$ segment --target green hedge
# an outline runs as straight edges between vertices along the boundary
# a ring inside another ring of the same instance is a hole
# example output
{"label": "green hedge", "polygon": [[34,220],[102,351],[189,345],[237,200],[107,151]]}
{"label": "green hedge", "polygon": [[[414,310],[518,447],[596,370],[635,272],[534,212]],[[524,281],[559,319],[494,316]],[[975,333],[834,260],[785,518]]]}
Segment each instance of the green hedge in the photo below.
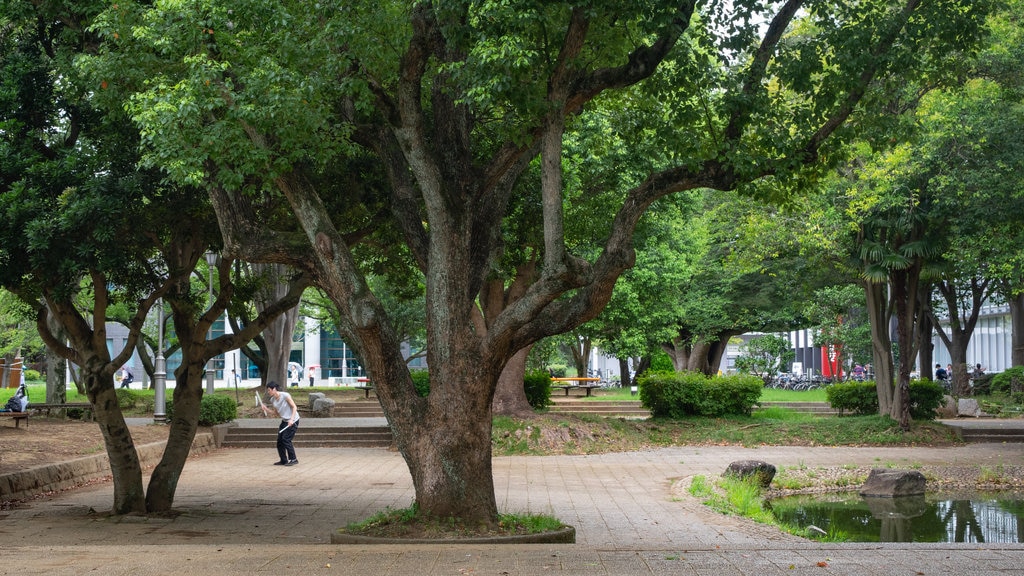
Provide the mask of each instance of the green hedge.
{"label": "green hedge", "polygon": [[422,397],[428,397],[430,390],[430,383],[429,370],[423,369],[410,370],[410,375],[418,395]]}
{"label": "green hedge", "polygon": [[749,415],[759,400],[764,384],[759,378],[749,375],[737,375],[710,377],[698,372],[687,372],[681,373],[659,372],[638,378],[639,394],[642,405],[650,411],[654,417],[680,418],[691,416]]}
{"label": "green hedge", "polygon": [[[861,415],[870,415],[878,413],[878,398],[875,381],[864,381],[862,382],[849,382],[832,384],[826,388],[826,397],[831,407],[841,413],[849,413]],[[941,384],[926,379],[911,381],[909,390],[911,405],[910,410],[911,418],[917,420],[932,420],[936,418],[938,409],[942,404],[945,391]]]}
{"label": "green hedge", "polygon": [[869,380],[859,382],[855,381],[836,383],[826,387],[826,398],[831,407],[842,414],[849,413],[860,415],[872,415],[878,413],[878,396],[875,382]]}
{"label": "green hedge", "polygon": [[[206,394],[201,398],[200,412],[198,422],[199,426],[210,426],[234,420],[237,416],[237,405],[235,400],[229,396],[218,394]],[[166,407],[166,415],[168,420],[173,419],[173,400],[168,400]]]}
{"label": "green hedge", "polygon": [[[990,389],[991,393],[1015,393],[1024,391],[1024,366],[1017,366],[1009,368],[1002,372],[992,375],[990,381]],[[975,394],[981,393],[975,385]]]}
{"label": "green hedge", "polygon": [[541,369],[525,374],[524,381],[525,394],[528,401],[531,406],[536,409],[540,409],[552,404],[551,397],[551,377],[548,372]]}

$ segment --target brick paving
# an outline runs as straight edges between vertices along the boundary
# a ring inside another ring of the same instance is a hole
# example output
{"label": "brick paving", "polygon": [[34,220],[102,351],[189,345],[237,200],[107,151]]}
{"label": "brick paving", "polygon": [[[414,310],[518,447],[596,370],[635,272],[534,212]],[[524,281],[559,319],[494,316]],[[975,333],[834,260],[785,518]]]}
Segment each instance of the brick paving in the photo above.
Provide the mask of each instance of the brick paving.
{"label": "brick paving", "polygon": [[111,484],[102,481],[0,513],[0,574],[333,574],[456,575],[609,574],[712,574],[716,576],[778,574],[1024,574],[1024,545],[934,544],[819,544],[777,532],[774,528],[711,513],[684,492],[689,476],[718,474],[734,460],[759,459],[781,466],[976,464],[1024,465],[1024,443],[970,445],[950,448],[680,447],[588,456],[503,457],[494,459],[495,492],[501,511],[551,514],[576,527],[576,545],[331,545],[329,536],[338,527],[364,518],[387,507],[402,508],[411,504],[414,493],[407,468],[399,454],[385,449],[308,448],[299,452],[300,465],[288,468],[270,465],[277,459],[274,449],[221,449],[189,460],[177,489],[176,516],[165,518],[110,518],[102,513],[111,507]]}

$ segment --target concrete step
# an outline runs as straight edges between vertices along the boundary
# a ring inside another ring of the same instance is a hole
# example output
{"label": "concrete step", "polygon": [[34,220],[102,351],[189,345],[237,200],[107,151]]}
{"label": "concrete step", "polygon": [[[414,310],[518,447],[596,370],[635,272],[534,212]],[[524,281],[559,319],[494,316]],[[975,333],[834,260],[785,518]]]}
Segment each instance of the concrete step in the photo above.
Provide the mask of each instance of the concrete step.
{"label": "concrete step", "polygon": [[965,443],[1013,443],[1024,442],[1024,429],[1002,428],[968,427],[954,427],[958,431],[958,435]]}
{"label": "concrete step", "polygon": [[[296,447],[389,447],[393,440],[390,429],[386,426],[372,427],[317,427],[311,426],[304,428],[300,426],[293,442]],[[277,428],[232,427],[228,430],[222,443],[223,447],[252,448],[272,448],[276,446],[277,436]]]}
{"label": "concrete step", "polygon": [[333,411],[333,417],[356,417],[360,418],[377,417],[384,418],[384,413],[379,403],[375,402],[344,402],[335,404]]}
{"label": "concrete step", "polygon": [[785,408],[797,412],[821,415],[835,415],[839,413],[826,402],[763,402],[760,408],[776,407]]}
{"label": "concrete step", "polygon": [[560,413],[587,414],[608,417],[635,418],[650,418],[650,412],[641,406],[638,401],[591,401],[569,400],[557,400],[548,407],[550,413]]}

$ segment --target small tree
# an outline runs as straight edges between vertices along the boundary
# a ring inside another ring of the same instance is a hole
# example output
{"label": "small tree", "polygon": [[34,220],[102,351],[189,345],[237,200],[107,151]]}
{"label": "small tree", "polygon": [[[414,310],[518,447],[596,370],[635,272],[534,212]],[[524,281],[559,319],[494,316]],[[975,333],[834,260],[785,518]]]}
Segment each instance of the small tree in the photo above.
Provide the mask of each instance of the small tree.
{"label": "small tree", "polygon": [[786,367],[790,365],[795,359],[795,353],[792,349],[788,340],[780,336],[768,334],[751,340],[741,348],[742,352],[736,360],[736,368],[743,373],[749,373],[759,377],[767,385]]}

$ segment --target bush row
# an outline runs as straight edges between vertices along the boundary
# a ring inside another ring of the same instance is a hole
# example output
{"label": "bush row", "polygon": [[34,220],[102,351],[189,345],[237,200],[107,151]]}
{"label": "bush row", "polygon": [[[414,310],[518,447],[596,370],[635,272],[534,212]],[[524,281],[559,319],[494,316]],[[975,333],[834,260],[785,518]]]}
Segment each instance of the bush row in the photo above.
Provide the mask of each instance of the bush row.
{"label": "bush row", "polygon": [[[210,426],[234,420],[237,416],[237,405],[235,399],[225,395],[217,394],[204,394],[201,400],[198,424],[201,426]],[[173,418],[173,400],[168,400],[166,407],[166,415],[169,421]]]}
{"label": "bush row", "polygon": [[735,375],[710,377],[698,372],[687,372],[679,373],[661,372],[638,378],[640,402],[655,417],[680,418],[687,416],[749,415],[759,399],[763,388],[762,380],[752,375]]}
{"label": "bush row", "polygon": [[[864,381],[862,382],[848,382],[832,384],[826,388],[826,397],[831,407],[841,413],[847,413],[863,415],[877,414],[879,407],[875,381]],[[911,381],[909,390],[911,403],[910,410],[911,418],[918,420],[934,420],[937,416],[937,410],[942,404],[945,391],[941,384],[925,379]]]}
{"label": "bush row", "polygon": [[[530,405],[534,408],[542,408],[551,404],[551,377],[545,370],[540,370],[525,374],[524,381],[525,394]],[[415,387],[419,396],[426,397],[430,391],[430,375],[428,370],[418,369],[410,372]]]}

